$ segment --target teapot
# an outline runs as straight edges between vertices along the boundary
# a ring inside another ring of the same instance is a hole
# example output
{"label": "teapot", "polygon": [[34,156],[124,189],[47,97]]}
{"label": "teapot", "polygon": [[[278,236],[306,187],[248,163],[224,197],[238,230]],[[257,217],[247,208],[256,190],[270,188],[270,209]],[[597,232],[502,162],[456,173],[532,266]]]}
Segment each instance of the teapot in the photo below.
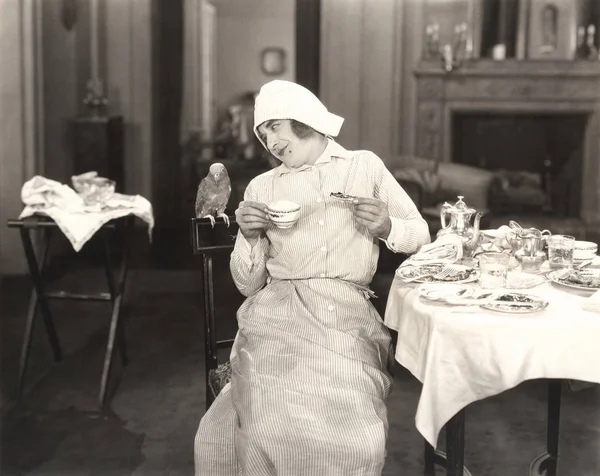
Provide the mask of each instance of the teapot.
{"label": "teapot", "polygon": [[[483,213],[479,212],[472,208],[469,208],[463,200],[464,196],[458,196],[458,200],[453,206],[446,202],[442,206],[440,213],[440,217],[442,228],[437,232],[437,237],[449,234],[455,234],[461,237],[463,245],[463,257],[470,257],[479,244],[480,236],[479,225]],[[475,213],[475,218],[471,226],[471,218]]]}
{"label": "teapot", "polygon": [[544,244],[544,239],[543,234],[548,230],[541,231],[535,228],[530,228],[526,229],[522,229],[516,232],[513,242],[515,257],[521,265],[524,272],[533,271],[538,271],[546,258],[546,254],[543,250]]}

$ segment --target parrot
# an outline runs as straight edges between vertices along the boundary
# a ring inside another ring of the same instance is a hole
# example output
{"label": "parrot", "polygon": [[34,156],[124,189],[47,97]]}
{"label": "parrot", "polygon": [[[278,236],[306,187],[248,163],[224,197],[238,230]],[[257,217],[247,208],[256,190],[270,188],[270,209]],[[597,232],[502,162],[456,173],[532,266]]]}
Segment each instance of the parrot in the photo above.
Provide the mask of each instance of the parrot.
{"label": "parrot", "polygon": [[226,169],[224,165],[220,163],[213,163],[209,168],[207,176],[201,180],[197,190],[195,205],[196,218],[209,218],[213,229],[215,224],[215,216],[222,217],[229,228],[230,224],[229,217],[224,213],[231,194],[231,183]]}

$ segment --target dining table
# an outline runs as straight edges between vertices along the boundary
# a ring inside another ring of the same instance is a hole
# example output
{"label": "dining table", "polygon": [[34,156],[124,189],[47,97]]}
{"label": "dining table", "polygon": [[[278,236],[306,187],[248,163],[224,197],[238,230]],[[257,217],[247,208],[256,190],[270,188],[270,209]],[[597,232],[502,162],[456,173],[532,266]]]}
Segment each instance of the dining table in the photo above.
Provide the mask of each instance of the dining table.
{"label": "dining table", "polygon": [[[547,302],[547,306],[535,312],[525,313],[500,312],[477,305],[455,305],[425,299],[420,291],[422,284],[407,281],[396,274],[391,286],[384,316],[385,325],[398,333],[395,359],[421,382],[422,386],[415,417],[416,427],[425,440],[425,475],[433,475],[436,464],[444,466],[448,476],[471,475],[464,465],[464,423],[466,407],[472,403],[501,393],[531,379],[546,379],[548,383],[546,451],[534,459],[530,466],[530,475],[556,476],[557,472],[561,391],[564,380],[600,384],[600,314],[581,305],[594,293],[542,279],[539,284],[528,289],[504,290],[536,296]],[[446,452],[438,450],[439,434],[445,428]],[[479,290],[478,281],[464,285]]]}

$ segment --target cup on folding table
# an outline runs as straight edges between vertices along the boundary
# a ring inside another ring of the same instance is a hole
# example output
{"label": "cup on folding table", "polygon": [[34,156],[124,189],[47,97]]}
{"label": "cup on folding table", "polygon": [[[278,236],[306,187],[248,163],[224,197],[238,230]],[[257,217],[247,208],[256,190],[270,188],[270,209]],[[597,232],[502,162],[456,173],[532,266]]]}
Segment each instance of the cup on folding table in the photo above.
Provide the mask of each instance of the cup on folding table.
{"label": "cup on folding table", "polygon": [[506,282],[509,264],[511,256],[507,253],[489,251],[478,254],[480,272],[479,279],[480,288],[489,289],[502,288],[506,286]]}
{"label": "cup on folding table", "polygon": [[573,236],[565,235],[553,235],[548,237],[548,260],[550,269],[559,269],[572,267],[573,263],[575,239]]}

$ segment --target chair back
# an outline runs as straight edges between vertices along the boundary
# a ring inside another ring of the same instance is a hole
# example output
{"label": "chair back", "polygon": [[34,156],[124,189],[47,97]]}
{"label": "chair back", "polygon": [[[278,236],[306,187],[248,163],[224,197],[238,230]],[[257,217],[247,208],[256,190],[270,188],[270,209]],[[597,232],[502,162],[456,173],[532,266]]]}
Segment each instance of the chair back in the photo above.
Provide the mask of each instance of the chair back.
{"label": "chair back", "polygon": [[[211,372],[215,372],[219,366],[219,350],[231,348],[234,338],[219,338],[221,334],[217,328],[217,322],[224,327],[229,323],[230,331],[236,331],[235,314],[243,297],[237,292],[230,275],[228,262],[229,256],[234,247],[238,226],[235,220],[235,216],[229,216],[231,225],[227,227],[222,219],[218,219],[213,229],[207,219],[191,219],[191,242],[193,255],[201,257],[203,314],[205,349],[205,370],[206,402],[207,410],[214,400],[210,379]],[[231,314],[231,319],[227,320],[225,314]],[[232,296],[239,296],[238,300],[232,298]],[[218,283],[215,290],[215,277]],[[217,307],[214,302],[220,303]]]}

